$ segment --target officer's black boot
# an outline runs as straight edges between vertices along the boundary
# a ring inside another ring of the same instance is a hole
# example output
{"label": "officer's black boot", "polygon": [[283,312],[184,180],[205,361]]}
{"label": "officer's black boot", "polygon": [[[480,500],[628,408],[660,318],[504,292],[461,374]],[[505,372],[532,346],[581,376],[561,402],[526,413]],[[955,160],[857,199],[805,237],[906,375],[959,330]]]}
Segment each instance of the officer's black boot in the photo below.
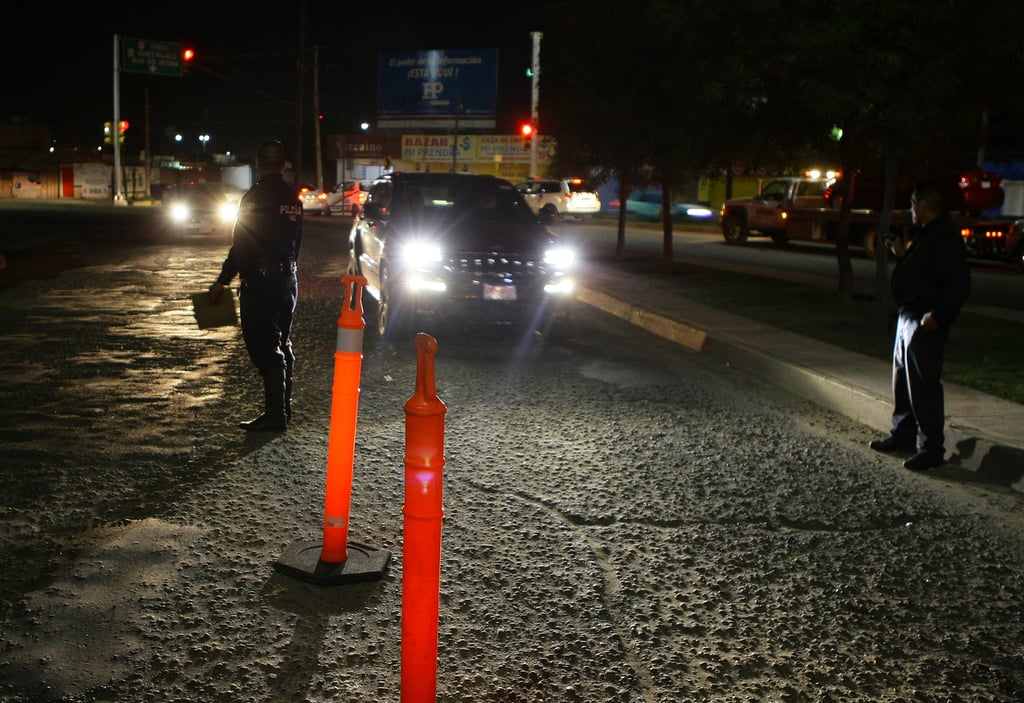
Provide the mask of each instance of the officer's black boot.
{"label": "officer's black boot", "polygon": [[263,371],[263,377],[265,397],[265,408],[264,413],[250,421],[241,422],[240,427],[249,431],[255,431],[280,432],[286,430],[285,401],[285,381],[286,373],[283,366]]}
{"label": "officer's black boot", "polygon": [[293,370],[294,362],[288,362],[286,368],[284,392],[285,390],[284,401],[284,412],[286,421],[290,422],[292,415],[292,406]]}

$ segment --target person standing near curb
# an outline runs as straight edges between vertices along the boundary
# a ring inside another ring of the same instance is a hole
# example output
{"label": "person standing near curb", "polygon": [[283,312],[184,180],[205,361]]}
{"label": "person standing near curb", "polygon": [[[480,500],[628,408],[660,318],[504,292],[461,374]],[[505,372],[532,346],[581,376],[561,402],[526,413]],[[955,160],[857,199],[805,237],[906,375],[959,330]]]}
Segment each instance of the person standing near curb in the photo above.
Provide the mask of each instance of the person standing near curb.
{"label": "person standing near curb", "polygon": [[250,431],[284,431],[291,416],[291,392],[295,358],[290,337],[298,296],[297,263],[301,241],[303,209],[296,192],[282,177],[286,162],[284,149],[280,141],[267,141],[260,146],[256,159],[257,181],[242,197],[232,235],[232,243],[219,275],[210,288],[211,299],[215,304],[236,274],[240,277],[239,301],[242,335],[251,361],[264,380],[264,412],[252,420],[240,422],[240,427]]}
{"label": "person standing near curb", "polygon": [[965,245],[948,211],[944,192],[937,183],[919,183],[910,199],[914,229],[912,242],[894,268],[891,280],[891,294],[898,307],[892,366],[893,410],[890,437],[869,442],[873,450],[889,453],[908,452],[914,455],[902,462],[905,468],[918,471],[939,467],[945,460],[945,418],[944,395],[941,378],[946,346],[952,325],[970,293],[971,278]]}

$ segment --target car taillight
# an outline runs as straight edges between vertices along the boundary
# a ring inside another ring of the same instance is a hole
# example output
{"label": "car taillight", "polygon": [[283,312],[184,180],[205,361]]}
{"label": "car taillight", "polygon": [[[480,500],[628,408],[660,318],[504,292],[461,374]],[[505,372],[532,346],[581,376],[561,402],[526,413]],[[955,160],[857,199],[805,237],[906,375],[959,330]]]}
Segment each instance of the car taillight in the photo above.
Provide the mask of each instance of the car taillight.
{"label": "car taillight", "polygon": [[998,225],[993,228],[978,227],[975,230],[970,227],[963,227],[961,230],[961,237],[968,240],[976,235],[979,239],[990,240],[1002,240],[1006,238],[1009,232],[1012,232],[1013,226],[1007,227]]}

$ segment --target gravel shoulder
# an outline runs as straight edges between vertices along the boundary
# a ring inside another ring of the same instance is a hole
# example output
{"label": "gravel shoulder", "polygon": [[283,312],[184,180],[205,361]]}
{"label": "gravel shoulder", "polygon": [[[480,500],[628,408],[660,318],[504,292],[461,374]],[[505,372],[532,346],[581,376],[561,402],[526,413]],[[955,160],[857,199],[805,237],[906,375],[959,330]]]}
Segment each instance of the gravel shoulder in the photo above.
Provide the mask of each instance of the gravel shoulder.
{"label": "gravel shoulder", "polygon": [[[607,703],[691,701],[1004,701],[1024,699],[1024,508],[1018,495],[995,488],[906,472],[866,448],[869,431],[695,353],[687,353],[614,319],[591,316],[598,333],[542,344],[494,336],[438,336],[437,393],[446,404],[444,522],[437,666],[438,700]],[[225,250],[213,242],[190,250],[161,246],[64,271],[56,280],[29,281],[0,292],[0,316],[9,353],[0,364],[0,437],[4,448],[0,589],[0,701],[398,701],[402,682],[403,405],[415,389],[415,351],[381,346],[368,337],[362,367],[350,538],[392,552],[392,562],[380,581],[325,589],[280,575],[271,566],[290,544],[321,536],[336,324],[344,264],[337,240],[320,234],[303,250],[296,422],[284,436],[244,437],[235,420],[257,407],[257,388],[236,330],[194,330],[187,295],[208,285]]]}

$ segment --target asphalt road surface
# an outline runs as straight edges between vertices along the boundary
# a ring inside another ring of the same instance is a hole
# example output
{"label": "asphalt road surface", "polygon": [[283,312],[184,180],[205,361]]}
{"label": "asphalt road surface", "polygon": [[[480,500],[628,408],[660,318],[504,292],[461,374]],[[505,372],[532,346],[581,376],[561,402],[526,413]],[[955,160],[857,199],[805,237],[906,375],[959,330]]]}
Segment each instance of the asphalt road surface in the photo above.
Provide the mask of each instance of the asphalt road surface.
{"label": "asphalt road surface", "polygon": [[[573,326],[551,339],[510,331],[451,327],[428,330],[437,340],[436,393],[446,405],[443,531],[436,682],[439,700],[607,703],[710,701],[1007,701],[1024,700],[1024,505],[1019,494],[952,478],[911,473],[865,447],[871,433],[752,377],[590,309],[580,309]],[[310,222],[302,255],[295,421],[284,435],[246,436],[234,424],[257,410],[260,392],[236,328],[196,330],[187,293],[208,287],[226,250],[226,239],[163,242],[144,233],[133,240],[83,234],[68,238],[56,227],[51,245],[69,264],[11,281],[0,293],[0,316],[6,353],[0,364],[1,481],[0,701],[398,701],[402,692],[404,403],[412,396],[417,369],[414,346],[387,346],[367,330],[361,369],[351,522],[351,538],[393,554],[380,581],[348,587],[314,587],[275,573],[271,565],[294,540],[316,538],[322,523],[336,337],[345,267],[343,217]]]}

